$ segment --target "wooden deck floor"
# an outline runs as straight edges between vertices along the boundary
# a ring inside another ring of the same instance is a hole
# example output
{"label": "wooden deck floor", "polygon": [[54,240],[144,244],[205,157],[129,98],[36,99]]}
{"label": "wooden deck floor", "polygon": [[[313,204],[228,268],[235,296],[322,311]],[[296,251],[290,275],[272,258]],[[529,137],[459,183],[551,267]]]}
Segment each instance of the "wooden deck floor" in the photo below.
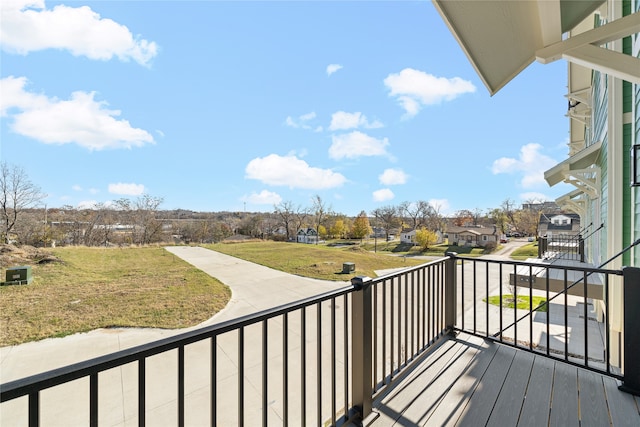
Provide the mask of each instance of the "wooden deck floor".
{"label": "wooden deck floor", "polygon": [[413,368],[407,376],[383,396],[376,397],[373,416],[368,418],[366,424],[373,427],[396,426],[582,426],[640,426],[640,398],[620,391],[615,379],[500,344],[494,343],[464,333],[446,341]]}

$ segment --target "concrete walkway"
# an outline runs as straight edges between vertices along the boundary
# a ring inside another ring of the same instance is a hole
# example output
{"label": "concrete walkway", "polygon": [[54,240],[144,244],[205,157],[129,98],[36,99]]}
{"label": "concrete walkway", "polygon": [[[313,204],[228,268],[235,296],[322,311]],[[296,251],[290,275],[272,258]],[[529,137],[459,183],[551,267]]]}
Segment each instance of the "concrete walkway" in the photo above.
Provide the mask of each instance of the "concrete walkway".
{"label": "concrete walkway", "polygon": [[[349,282],[334,282],[310,279],[285,273],[199,247],[176,246],[165,249],[221,281],[232,289],[232,297],[226,308],[202,324],[190,329],[227,320],[302,299],[346,286]],[[146,343],[187,331],[189,329],[175,330],[124,328],[100,329],[62,338],[48,339],[0,349],[0,382],[3,383]],[[137,368],[133,366],[124,366],[101,375],[100,425],[121,426],[137,423],[135,393]],[[87,392],[86,385],[71,384],[60,388],[55,392],[44,392],[41,401],[42,414],[56,425],[66,426],[85,425],[88,418]],[[175,356],[155,356],[160,360],[147,368],[147,421],[149,425],[174,425],[175,416],[167,417],[167,411],[172,412],[175,405],[174,387],[150,384],[155,381],[154,372],[175,372]],[[26,400],[19,401],[6,403],[0,408],[0,426],[26,425]],[[187,351],[188,360],[202,359],[205,367],[210,354],[208,346],[194,346]],[[218,353],[224,355],[237,351],[237,344],[220,342]],[[220,357],[221,373],[225,372],[225,363],[229,364],[229,372],[235,369],[233,360]],[[192,373],[187,382],[197,383],[207,376],[202,373]],[[68,409],[68,404],[78,404],[79,408],[72,410]],[[200,425],[206,421],[193,421],[190,425]]]}

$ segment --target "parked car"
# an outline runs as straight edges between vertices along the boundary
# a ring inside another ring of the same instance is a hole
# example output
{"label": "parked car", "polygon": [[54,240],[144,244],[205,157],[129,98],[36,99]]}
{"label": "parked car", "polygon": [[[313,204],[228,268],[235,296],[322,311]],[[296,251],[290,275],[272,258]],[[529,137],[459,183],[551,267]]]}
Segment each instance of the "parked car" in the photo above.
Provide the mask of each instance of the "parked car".
{"label": "parked car", "polygon": [[531,236],[529,237],[528,238],[528,242],[534,242],[535,240],[535,238]]}

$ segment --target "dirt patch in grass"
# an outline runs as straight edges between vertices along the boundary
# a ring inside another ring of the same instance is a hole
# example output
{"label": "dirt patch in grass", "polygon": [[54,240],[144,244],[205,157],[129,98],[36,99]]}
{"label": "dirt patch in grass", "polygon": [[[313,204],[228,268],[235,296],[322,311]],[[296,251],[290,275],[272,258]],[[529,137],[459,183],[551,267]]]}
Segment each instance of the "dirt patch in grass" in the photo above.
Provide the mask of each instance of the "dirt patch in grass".
{"label": "dirt patch in grass", "polygon": [[[30,285],[0,286],[0,345],[4,346],[107,327],[148,327],[174,329],[193,326],[208,319],[224,307],[230,298],[230,289],[218,281],[160,247],[139,248],[57,248],[38,253],[37,257],[12,256],[11,265],[32,265],[33,281]],[[51,259],[56,261],[41,263],[38,259]]]}

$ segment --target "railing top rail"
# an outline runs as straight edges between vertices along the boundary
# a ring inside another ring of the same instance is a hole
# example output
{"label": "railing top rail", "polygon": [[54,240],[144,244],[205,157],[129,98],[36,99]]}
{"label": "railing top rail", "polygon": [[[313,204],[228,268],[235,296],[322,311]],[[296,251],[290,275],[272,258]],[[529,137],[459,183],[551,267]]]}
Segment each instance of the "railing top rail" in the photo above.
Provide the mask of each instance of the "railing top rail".
{"label": "railing top rail", "polygon": [[404,269],[389,273],[385,275],[377,277],[372,279],[372,283],[374,283],[391,279],[395,277],[404,275],[413,271],[419,270],[429,266],[441,263],[450,258],[446,257],[441,257],[434,260],[429,261],[419,265],[415,266],[408,267]]}
{"label": "railing top rail", "polygon": [[467,261],[471,261],[487,263],[512,265],[529,267],[528,266],[539,268],[543,268],[578,271],[590,273],[599,273],[617,275],[622,275],[622,270],[614,269],[608,269],[595,267],[575,266],[545,263],[521,261],[515,260],[504,260],[470,257],[455,255],[454,258]]}
{"label": "railing top rail", "polygon": [[0,402],[8,401],[28,394],[34,391],[45,389],[136,361],[228,332],[313,305],[353,292],[355,286],[351,284],[342,288],[262,311],[183,333],[109,354],[5,383],[0,384]]}

